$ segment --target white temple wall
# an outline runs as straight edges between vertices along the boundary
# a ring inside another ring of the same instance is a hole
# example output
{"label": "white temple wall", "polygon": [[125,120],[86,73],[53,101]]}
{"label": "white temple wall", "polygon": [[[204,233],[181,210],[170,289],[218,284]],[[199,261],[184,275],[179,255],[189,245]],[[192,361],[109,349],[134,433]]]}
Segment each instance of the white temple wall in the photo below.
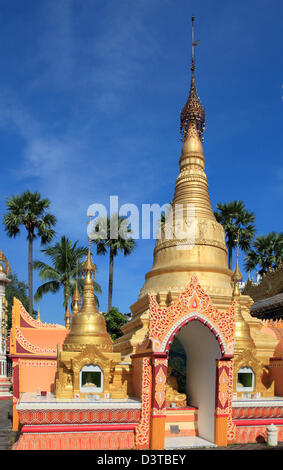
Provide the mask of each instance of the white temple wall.
{"label": "white temple wall", "polygon": [[220,349],[217,341],[215,337],[208,328],[198,321],[193,321],[183,328],[178,335],[178,338],[182,343],[187,355],[187,374],[186,379],[187,393],[190,405],[198,407],[198,424],[199,436],[209,441],[214,442],[214,423],[215,403],[216,381],[216,359],[221,357]]}

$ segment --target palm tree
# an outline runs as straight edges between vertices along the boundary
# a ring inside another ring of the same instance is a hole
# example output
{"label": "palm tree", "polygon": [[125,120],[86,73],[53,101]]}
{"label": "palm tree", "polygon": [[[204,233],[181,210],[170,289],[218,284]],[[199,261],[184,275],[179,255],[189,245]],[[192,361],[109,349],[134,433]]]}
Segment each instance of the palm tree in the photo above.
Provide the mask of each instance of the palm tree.
{"label": "palm tree", "polygon": [[[132,231],[129,224],[125,223],[127,218],[114,214],[109,218],[100,218],[94,227],[94,232],[92,235],[93,241],[96,245],[98,255],[105,255],[108,250],[109,252],[109,279],[108,302],[108,313],[112,307],[113,281],[114,258],[120,252],[127,256],[132,253],[136,245],[135,240],[130,237]],[[116,227],[115,238],[113,238],[113,227]]]}
{"label": "palm tree", "polygon": [[223,226],[226,236],[226,242],[228,249],[228,264],[230,269],[232,269],[232,259],[233,249],[236,245],[239,236],[239,247],[246,253],[249,249],[255,233],[255,215],[246,209],[243,201],[236,200],[228,203],[218,203],[216,207],[217,211],[213,212],[217,221]]}
{"label": "palm tree", "polygon": [[283,262],[283,233],[271,232],[267,235],[258,236],[253,243],[253,247],[249,249],[246,256],[245,263],[245,267],[247,271],[252,271],[250,270],[256,269],[260,275],[262,275],[271,269],[275,269],[279,267]]}
{"label": "palm tree", "polygon": [[23,193],[23,194],[11,197],[7,200],[6,204],[8,212],[4,217],[4,222],[5,230],[10,238],[15,237],[20,233],[20,226],[24,226],[27,232],[28,246],[28,276],[29,298],[29,312],[32,316],[33,308],[33,242],[38,236],[42,245],[48,243],[53,239],[55,232],[53,228],[56,223],[56,217],[47,211],[50,205],[50,201],[46,198],[42,199],[40,193],[36,192],[33,193],[28,190]]}
{"label": "palm tree", "polygon": [[[44,294],[51,293],[56,293],[63,287],[63,304],[66,309],[70,298],[74,293],[77,277],[79,293],[82,295],[83,289],[83,279],[81,275],[83,271],[83,262],[88,252],[88,248],[77,246],[78,242],[77,240],[72,246],[72,244],[69,238],[62,236],[61,241],[56,243],[54,246],[50,246],[40,251],[46,255],[51,259],[51,265],[45,263],[41,261],[37,260],[33,263],[34,269],[39,270],[39,277],[44,282],[37,290],[35,296],[35,301],[38,302]],[[98,283],[94,280],[94,291],[99,294],[101,293],[101,289]],[[99,306],[99,302],[97,296],[95,295],[96,304]]]}

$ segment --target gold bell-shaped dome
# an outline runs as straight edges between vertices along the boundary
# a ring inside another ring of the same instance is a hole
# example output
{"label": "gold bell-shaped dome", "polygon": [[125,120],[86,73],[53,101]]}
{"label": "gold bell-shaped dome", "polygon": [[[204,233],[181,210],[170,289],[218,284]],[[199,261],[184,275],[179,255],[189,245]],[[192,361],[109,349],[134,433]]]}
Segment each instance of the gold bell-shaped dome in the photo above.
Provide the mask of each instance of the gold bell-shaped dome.
{"label": "gold bell-shaped dome", "polygon": [[93,344],[104,351],[113,351],[113,343],[109,334],[107,333],[105,320],[102,314],[98,312],[95,301],[92,275],[95,271],[95,267],[91,259],[90,242],[87,258],[83,266],[83,270],[85,274],[82,304],[80,311],[73,315],[70,331],[63,345],[63,350],[73,350],[75,351],[84,349],[85,346]]}

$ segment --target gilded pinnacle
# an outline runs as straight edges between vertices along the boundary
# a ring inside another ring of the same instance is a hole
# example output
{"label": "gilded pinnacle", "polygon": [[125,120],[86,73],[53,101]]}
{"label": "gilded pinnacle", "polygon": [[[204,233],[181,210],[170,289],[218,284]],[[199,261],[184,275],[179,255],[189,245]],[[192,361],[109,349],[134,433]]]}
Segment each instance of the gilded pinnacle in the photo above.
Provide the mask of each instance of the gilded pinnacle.
{"label": "gilded pinnacle", "polygon": [[91,241],[89,238],[89,246],[87,258],[83,265],[83,272],[85,273],[84,286],[81,309],[78,308],[79,297],[78,290],[74,294],[73,315],[71,328],[69,334],[65,340],[63,348],[72,349],[76,350],[84,347],[89,344],[95,344],[97,347],[112,348],[113,350],[112,341],[106,330],[106,325],[104,317],[98,312],[95,300],[92,272],[93,274],[95,271],[95,266],[92,260],[90,248]]}
{"label": "gilded pinnacle", "polygon": [[79,311],[80,306],[79,304],[81,300],[81,298],[79,294],[77,279],[76,280],[76,285],[73,297],[72,298],[72,309],[73,315],[77,314]]}
{"label": "gilded pinnacle", "polygon": [[65,314],[65,325],[67,329],[70,329],[71,321],[71,316],[69,308],[69,306],[67,303]]}
{"label": "gilded pinnacle", "polygon": [[200,42],[198,41],[194,42],[194,17],[192,17],[192,63],[191,68],[192,74],[190,90],[189,96],[187,101],[181,112],[180,119],[180,128],[182,139],[180,140],[185,141],[188,137],[188,131],[191,123],[194,122],[196,125],[197,132],[201,140],[205,127],[205,112],[203,107],[200,102],[196,89],[194,73],[195,69],[194,48]]}

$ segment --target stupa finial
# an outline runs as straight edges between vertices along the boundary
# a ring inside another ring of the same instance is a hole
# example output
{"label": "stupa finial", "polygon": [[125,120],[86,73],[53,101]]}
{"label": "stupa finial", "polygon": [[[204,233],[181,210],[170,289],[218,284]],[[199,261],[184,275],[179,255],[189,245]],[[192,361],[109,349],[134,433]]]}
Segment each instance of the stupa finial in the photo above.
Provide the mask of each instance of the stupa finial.
{"label": "stupa finial", "polygon": [[70,312],[68,302],[66,307],[65,314],[65,325],[67,329],[70,329],[71,323],[71,314]]}
{"label": "stupa finial", "polygon": [[235,270],[232,276],[232,280],[234,284],[233,297],[238,296],[240,296],[239,282],[241,282],[243,278],[239,268],[239,244],[240,234],[240,230],[238,230],[238,234],[236,239],[235,241],[237,245],[237,254],[236,265]]}
{"label": "stupa finial", "polygon": [[80,306],[81,296],[80,298],[78,287],[78,261],[77,261],[76,280],[75,290],[72,299],[72,311],[73,315],[77,314],[79,312]]}
{"label": "stupa finial", "polygon": [[192,17],[192,54],[191,71],[192,73],[190,90],[189,97],[186,103],[181,112],[180,119],[180,124],[181,140],[184,141],[187,139],[190,125],[192,125],[196,128],[199,138],[203,138],[202,137],[205,127],[205,112],[203,107],[200,102],[197,92],[195,84],[195,79],[194,75],[195,69],[195,59],[194,48],[198,45],[200,41],[194,41],[194,23],[195,17]]}

